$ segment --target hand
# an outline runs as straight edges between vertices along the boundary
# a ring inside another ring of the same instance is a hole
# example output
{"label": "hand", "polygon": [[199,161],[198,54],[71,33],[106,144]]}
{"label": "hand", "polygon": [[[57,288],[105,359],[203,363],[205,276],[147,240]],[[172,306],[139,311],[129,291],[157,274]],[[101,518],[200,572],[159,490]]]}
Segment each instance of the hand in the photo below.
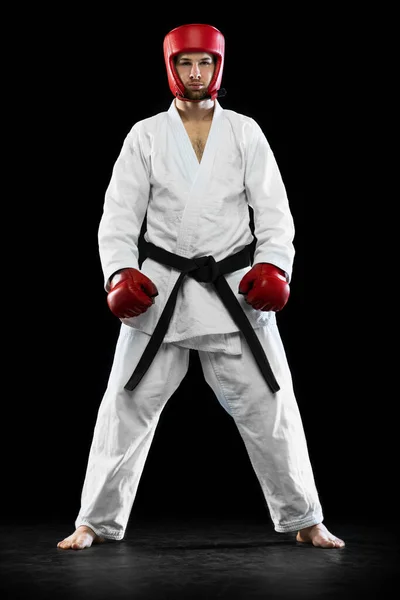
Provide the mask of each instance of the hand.
{"label": "hand", "polygon": [[256,309],[266,311],[280,311],[288,301],[290,292],[290,288],[283,270],[269,263],[258,263],[252,267],[250,271],[244,275],[239,285],[239,293],[245,295],[245,301]]}
{"label": "hand", "polygon": [[119,318],[128,318],[140,315],[146,311],[154,302],[154,296],[158,295],[158,290],[151,280],[137,269],[133,268],[125,268],[119,272],[111,279],[110,290],[107,296],[107,303],[112,313]]}

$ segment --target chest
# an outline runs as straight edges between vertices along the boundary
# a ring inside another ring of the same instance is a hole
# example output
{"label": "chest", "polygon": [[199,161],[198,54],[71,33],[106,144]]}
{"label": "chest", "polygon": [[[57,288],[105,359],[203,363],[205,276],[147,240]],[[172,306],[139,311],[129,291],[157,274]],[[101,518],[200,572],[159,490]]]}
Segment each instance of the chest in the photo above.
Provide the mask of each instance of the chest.
{"label": "chest", "polygon": [[212,122],[211,120],[198,123],[192,123],[188,122],[184,123],[185,128],[188,135],[197,158],[200,164],[202,158],[208,137]]}

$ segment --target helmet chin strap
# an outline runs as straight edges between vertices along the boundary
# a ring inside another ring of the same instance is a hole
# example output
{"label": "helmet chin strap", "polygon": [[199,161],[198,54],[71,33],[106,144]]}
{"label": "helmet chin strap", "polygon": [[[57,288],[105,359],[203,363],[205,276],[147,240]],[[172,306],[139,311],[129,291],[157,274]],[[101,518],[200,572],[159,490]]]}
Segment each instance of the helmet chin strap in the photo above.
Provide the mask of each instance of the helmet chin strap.
{"label": "helmet chin strap", "polygon": [[180,100],[181,101],[187,102],[198,103],[204,100],[206,100],[210,98],[210,96],[197,100],[186,98],[186,97],[181,95],[178,93],[176,93],[176,98]]}

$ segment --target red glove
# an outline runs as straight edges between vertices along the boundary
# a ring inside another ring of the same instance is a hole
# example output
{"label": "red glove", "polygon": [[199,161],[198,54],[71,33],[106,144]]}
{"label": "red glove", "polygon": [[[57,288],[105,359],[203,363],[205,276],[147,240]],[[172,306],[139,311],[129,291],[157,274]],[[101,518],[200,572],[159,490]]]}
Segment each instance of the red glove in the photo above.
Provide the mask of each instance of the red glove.
{"label": "red glove", "polygon": [[146,311],[154,302],[153,296],[158,295],[158,290],[151,280],[138,270],[134,268],[125,268],[113,276],[110,285],[110,290],[107,296],[107,302],[109,307],[113,314],[119,318],[127,318],[137,316]]}
{"label": "red glove", "polygon": [[239,285],[239,293],[245,295],[245,301],[256,309],[266,311],[280,311],[288,301],[290,292],[290,288],[283,270],[269,263],[258,263],[252,267],[250,271],[244,275]]}

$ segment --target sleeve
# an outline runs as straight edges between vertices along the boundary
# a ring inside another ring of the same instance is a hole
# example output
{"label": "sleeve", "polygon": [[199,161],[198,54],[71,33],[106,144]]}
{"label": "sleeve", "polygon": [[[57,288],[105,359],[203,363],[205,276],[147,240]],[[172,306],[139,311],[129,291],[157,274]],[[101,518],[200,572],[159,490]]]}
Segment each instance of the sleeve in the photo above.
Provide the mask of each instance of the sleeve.
{"label": "sleeve", "polygon": [[134,126],[126,137],[119,155],[114,165],[110,181],[105,194],[103,211],[98,230],[98,239],[100,259],[104,277],[104,285],[108,292],[109,278],[117,271],[125,267],[139,268],[139,255],[138,242],[142,224],[146,214],[149,199],[150,189],[149,169],[141,149],[139,128]]}
{"label": "sleeve", "polygon": [[264,134],[259,126],[255,121],[251,120],[253,129],[248,148],[245,181],[247,200],[254,212],[254,233],[256,241],[253,264],[264,262],[273,264],[286,272],[289,282],[291,278],[295,253],[293,242],[295,232],[293,220],[284,183],[272,150]]}

